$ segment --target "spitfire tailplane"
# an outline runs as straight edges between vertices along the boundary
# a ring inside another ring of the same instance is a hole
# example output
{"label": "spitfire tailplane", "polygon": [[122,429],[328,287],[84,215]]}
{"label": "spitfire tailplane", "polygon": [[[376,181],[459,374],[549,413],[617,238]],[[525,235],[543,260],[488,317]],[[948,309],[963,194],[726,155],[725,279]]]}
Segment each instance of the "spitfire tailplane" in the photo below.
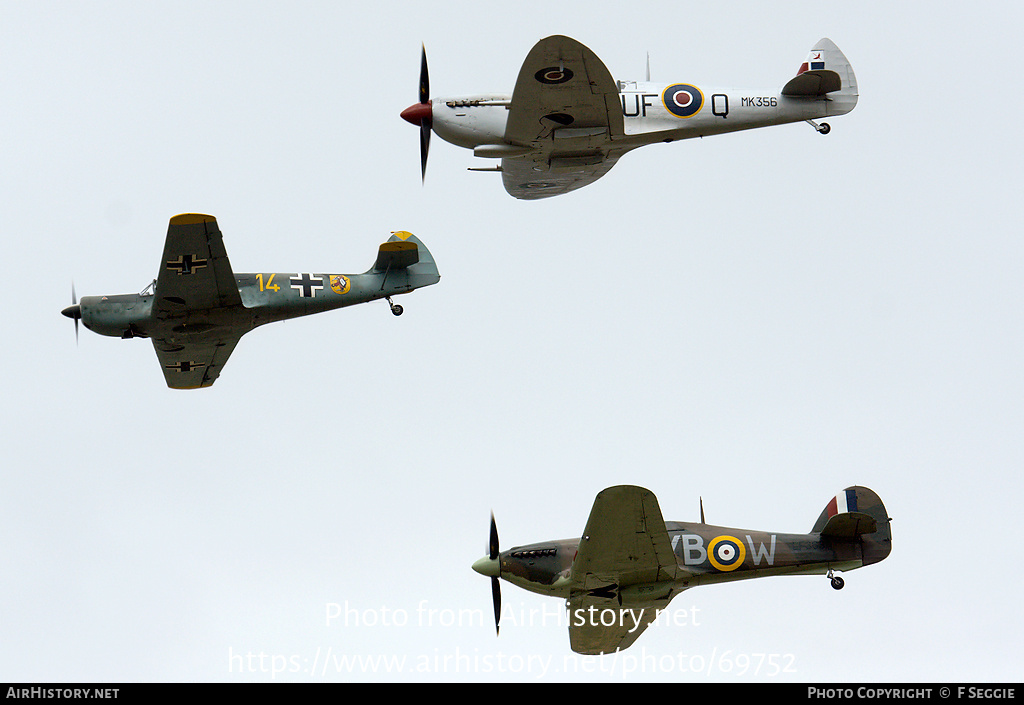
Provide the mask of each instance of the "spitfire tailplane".
{"label": "spitfire tailplane", "polygon": [[858,88],[856,78],[850,63],[841,50],[829,39],[823,38],[812,48],[807,57],[800,66],[795,77],[788,81],[781,90],[782,95],[789,98],[818,99],[827,98],[827,116],[841,115],[852,111],[858,100]]}

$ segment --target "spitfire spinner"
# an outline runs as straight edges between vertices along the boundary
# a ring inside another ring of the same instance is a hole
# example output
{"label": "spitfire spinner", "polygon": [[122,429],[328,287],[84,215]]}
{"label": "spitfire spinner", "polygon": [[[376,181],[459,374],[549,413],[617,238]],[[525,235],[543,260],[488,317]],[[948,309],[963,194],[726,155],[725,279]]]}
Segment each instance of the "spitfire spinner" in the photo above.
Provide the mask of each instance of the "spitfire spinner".
{"label": "spitfire spinner", "polygon": [[826,574],[837,591],[845,584],[833,571],[847,571],[882,561],[891,551],[890,519],[879,497],[871,490],[860,486],[849,487],[829,501],[808,534],[771,533],[706,525],[701,507],[701,523],[665,522],[654,493],[636,486],[615,486],[598,494],[581,538],[538,543],[500,552],[495,521],[491,516],[489,554],[473,564],[473,570],[491,578],[496,629],[501,609],[499,578],[532,592],[566,598],[571,649],[582,654],[608,653],[629,647],[678,593],[692,587],[768,576]]}
{"label": "spitfire spinner", "polygon": [[420,128],[421,173],[425,174],[431,131],[450,143],[473,150],[476,157],[501,158],[500,166],[472,170],[501,172],[505,189],[517,199],[537,199],[563,194],[591,183],[609,171],[623,154],[640,146],[806,120],[822,134],[829,133],[829,125],[814,120],[848,113],[856,106],[859,91],[852,67],[838,47],[827,38],[816,43],[794,77],[779,89],[732,89],[687,83],[657,84],[647,81],[616,81],[595,53],[575,39],[554,35],[539,41],[527,55],[511,95],[489,94],[431,99],[425,49],[422,54],[418,102],[402,112],[401,117]]}
{"label": "spitfire spinner", "polygon": [[392,296],[437,283],[441,277],[428,250],[416,237],[405,231],[395,233],[380,246],[375,264],[364,274],[260,273],[234,274],[215,218],[207,214],[184,214],[171,217],[158,278],[139,294],[82,297],[62,311],[63,315],[75,319],[76,333],[79,319],[89,329],[104,336],[151,338],[168,386],[179,390],[213,385],[242,335],[263,324],[321,312],[384,298],[395,316],[402,314],[402,307],[390,301]]}

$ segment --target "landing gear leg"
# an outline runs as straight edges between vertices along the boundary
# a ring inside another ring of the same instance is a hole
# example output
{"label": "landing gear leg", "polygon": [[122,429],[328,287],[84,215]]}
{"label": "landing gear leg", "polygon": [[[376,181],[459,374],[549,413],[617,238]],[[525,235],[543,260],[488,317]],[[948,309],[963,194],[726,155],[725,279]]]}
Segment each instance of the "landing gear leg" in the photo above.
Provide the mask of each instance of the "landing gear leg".
{"label": "landing gear leg", "polygon": [[838,576],[833,576],[833,572],[830,568],[826,576],[830,579],[831,585],[835,590],[841,590],[845,585],[844,579]]}
{"label": "landing gear leg", "polygon": [[828,134],[831,129],[829,124],[824,122],[819,125],[819,124],[812,120],[806,120],[806,122],[812,126],[816,131],[823,135]]}
{"label": "landing gear leg", "polygon": [[393,303],[390,296],[387,297],[385,297],[390,307],[392,314],[396,316],[400,316],[404,311],[403,306]]}

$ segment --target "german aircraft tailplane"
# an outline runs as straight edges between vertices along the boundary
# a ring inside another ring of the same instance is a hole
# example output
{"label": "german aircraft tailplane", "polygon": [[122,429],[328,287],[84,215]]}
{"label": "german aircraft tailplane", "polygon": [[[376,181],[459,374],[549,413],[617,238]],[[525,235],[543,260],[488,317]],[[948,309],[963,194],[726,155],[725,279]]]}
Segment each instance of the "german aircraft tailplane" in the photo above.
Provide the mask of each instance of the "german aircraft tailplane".
{"label": "german aircraft tailplane", "polygon": [[526,56],[511,95],[490,93],[456,97],[431,98],[425,48],[422,52],[418,102],[403,111],[401,117],[420,128],[421,175],[425,176],[431,132],[451,143],[472,150],[477,157],[500,159],[500,165],[472,170],[501,172],[506,192],[519,199],[537,199],[563,194],[594,182],[609,171],[625,152],[646,145],[802,121],[810,123],[820,134],[828,134],[830,126],[815,120],[849,113],[858,101],[857,81],[849,61],[831,40],[824,38],[814,45],[794,76],[781,87],[739,89],[684,82],[617,81],[593,51],[574,39],[556,35],[540,40]]}
{"label": "german aircraft tailplane", "polygon": [[629,647],[678,593],[695,586],[781,575],[827,575],[834,589],[842,589],[845,580],[833,573],[878,563],[889,555],[891,548],[890,519],[879,497],[867,487],[850,486],[829,501],[808,534],[766,532],[707,525],[702,518],[700,523],[665,522],[654,493],[637,486],[613,486],[598,494],[581,538],[542,542],[501,551],[492,513],[488,555],[473,563],[473,570],[491,578],[496,630],[499,623],[501,607],[499,578],[538,594],[561,597],[566,600],[571,650],[585,654],[609,653]]}
{"label": "german aircraft tailplane", "polygon": [[260,325],[385,298],[396,317],[404,310],[390,297],[437,283],[440,277],[432,256],[420,240],[407,231],[396,232],[380,246],[373,267],[361,274],[270,272],[236,274],[232,270],[215,217],[202,214],[181,214],[171,218],[157,279],[139,294],[77,297],[72,289],[73,303],[61,313],[75,320],[76,334],[79,319],[87,329],[106,336],[151,338],[168,386],[177,390],[212,386],[241,337]]}

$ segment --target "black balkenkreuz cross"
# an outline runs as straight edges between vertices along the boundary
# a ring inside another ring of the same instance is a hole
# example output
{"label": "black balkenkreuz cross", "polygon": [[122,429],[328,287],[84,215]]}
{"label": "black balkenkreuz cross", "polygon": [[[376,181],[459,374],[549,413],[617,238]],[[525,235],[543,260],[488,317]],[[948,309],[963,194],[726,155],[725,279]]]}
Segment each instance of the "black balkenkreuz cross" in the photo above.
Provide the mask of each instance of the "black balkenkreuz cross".
{"label": "black balkenkreuz cross", "polygon": [[167,269],[177,272],[178,275],[191,274],[196,270],[207,266],[207,260],[199,258],[190,254],[178,256],[177,260],[167,261]]}
{"label": "black balkenkreuz cross", "polygon": [[186,373],[197,370],[205,366],[206,364],[192,361],[183,361],[178,363],[167,365],[166,368],[179,372]]}
{"label": "black balkenkreuz cross", "polygon": [[315,277],[311,274],[300,274],[290,278],[291,288],[298,290],[300,297],[306,298],[310,297],[315,298],[317,290],[322,290],[324,286],[322,277]]}

